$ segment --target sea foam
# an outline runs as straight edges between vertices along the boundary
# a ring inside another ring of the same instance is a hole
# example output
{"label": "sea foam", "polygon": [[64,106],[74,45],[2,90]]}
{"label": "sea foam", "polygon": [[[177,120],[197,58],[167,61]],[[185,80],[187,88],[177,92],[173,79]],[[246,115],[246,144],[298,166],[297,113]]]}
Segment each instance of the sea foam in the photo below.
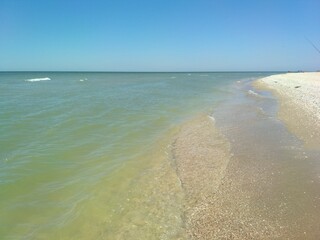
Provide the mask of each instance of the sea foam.
{"label": "sea foam", "polygon": [[44,77],[46,78],[40,78],[28,79],[24,81],[32,82],[43,81],[47,81],[52,80],[48,77]]}
{"label": "sea foam", "polygon": [[248,90],[248,94],[251,95],[258,97],[261,96],[259,94],[252,90]]}
{"label": "sea foam", "polygon": [[209,118],[215,123],[216,120],[215,119],[213,116],[208,115]]}

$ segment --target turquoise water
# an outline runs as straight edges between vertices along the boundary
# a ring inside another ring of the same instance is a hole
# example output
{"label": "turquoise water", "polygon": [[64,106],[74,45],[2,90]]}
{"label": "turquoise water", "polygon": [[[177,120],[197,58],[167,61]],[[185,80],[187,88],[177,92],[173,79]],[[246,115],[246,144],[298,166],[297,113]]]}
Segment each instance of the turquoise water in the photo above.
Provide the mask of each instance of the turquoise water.
{"label": "turquoise water", "polygon": [[[183,197],[166,157],[166,140],[170,135],[171,130],[187,119],[197,114],[209,112],[229,95],[228,86],[236,81],[261,77],[272,73],[96,73],[28,72],[8,73],[2,72],[0,77],[0,239],[122,239],[129,234],[133,234],[129,239],[160,239],[169,239],[179,236],[179,229],[183,224],[180,207]],[[173,192],[172,198],[166,197]]]}

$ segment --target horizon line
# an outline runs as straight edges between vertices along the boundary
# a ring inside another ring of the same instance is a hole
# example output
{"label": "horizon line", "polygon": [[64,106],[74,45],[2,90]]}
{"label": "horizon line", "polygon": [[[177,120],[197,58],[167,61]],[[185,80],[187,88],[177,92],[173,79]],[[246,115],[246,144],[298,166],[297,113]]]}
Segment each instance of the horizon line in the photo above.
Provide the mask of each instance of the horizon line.
{"label": "horizon line", "polygon": [[233,72],[237,73],[246,72],[316,72],[320,70],[244,70],[214,71],[211,70],[207,71],[115,71],[95,70],[87,70],[89,71],[83,70],[0,70],[1,74],[2,73],[8,72],[6,73],[15,72],[28,72],[32,73],[43,72],[60,72],[69,73],[67,72],[74,73],[82,73],[80,72],[87,73],[222,73]]}

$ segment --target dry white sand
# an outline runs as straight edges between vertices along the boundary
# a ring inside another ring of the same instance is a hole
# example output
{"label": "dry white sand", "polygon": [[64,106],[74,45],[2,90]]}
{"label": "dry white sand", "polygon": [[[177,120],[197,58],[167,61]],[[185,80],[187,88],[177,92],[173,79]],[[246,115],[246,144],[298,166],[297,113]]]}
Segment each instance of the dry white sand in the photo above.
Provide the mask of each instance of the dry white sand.
{"label": "dry white sand", "polygon": [[306,146],[313,148],[318,148],[320,144],[320,72],[310,72],[306,73],[291,73],[274,75],[258,80],[254,85],[259,88],[271,90],[277,96],[280,101],[280,107],[279,116],[293,133],[305,142]]}

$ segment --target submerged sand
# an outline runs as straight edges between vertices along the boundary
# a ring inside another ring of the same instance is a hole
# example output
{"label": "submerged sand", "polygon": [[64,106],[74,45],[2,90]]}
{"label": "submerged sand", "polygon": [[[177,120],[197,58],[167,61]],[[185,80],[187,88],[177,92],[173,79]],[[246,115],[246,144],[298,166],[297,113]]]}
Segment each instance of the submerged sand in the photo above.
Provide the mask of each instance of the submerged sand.
{"label": "submerged sand", "polygon": [[230,143],[215,125],[212,117],[202,116],[182,126],[178,135],[172,146],[173,157],[177,173],[186,196],[185,217],[185,229],[190,239],[276,239],[280,237],[283,232],[277,220],[271,219],[261,207],[252,203],[255,199],[260,197],[260,192],[265,189],[252,187],[247,185],[256,180],[258,186],[263,174],[256,172],[252,172],[248,175],[248,170],[243,169],[242,163],[239,163],[239,159],[235,158],[230,150]]}
{"label": "submerged sand", "polygon": [[278,97],[280,106],[279,117],[288,127],[290,131],[305,142],[306,146],[313,148],[319,148],[320,138],[320,72],[309,72],[307,73],[291,73],[275,75],[260,79],[254,83],[254,86],[260,89],[270,90]]}

